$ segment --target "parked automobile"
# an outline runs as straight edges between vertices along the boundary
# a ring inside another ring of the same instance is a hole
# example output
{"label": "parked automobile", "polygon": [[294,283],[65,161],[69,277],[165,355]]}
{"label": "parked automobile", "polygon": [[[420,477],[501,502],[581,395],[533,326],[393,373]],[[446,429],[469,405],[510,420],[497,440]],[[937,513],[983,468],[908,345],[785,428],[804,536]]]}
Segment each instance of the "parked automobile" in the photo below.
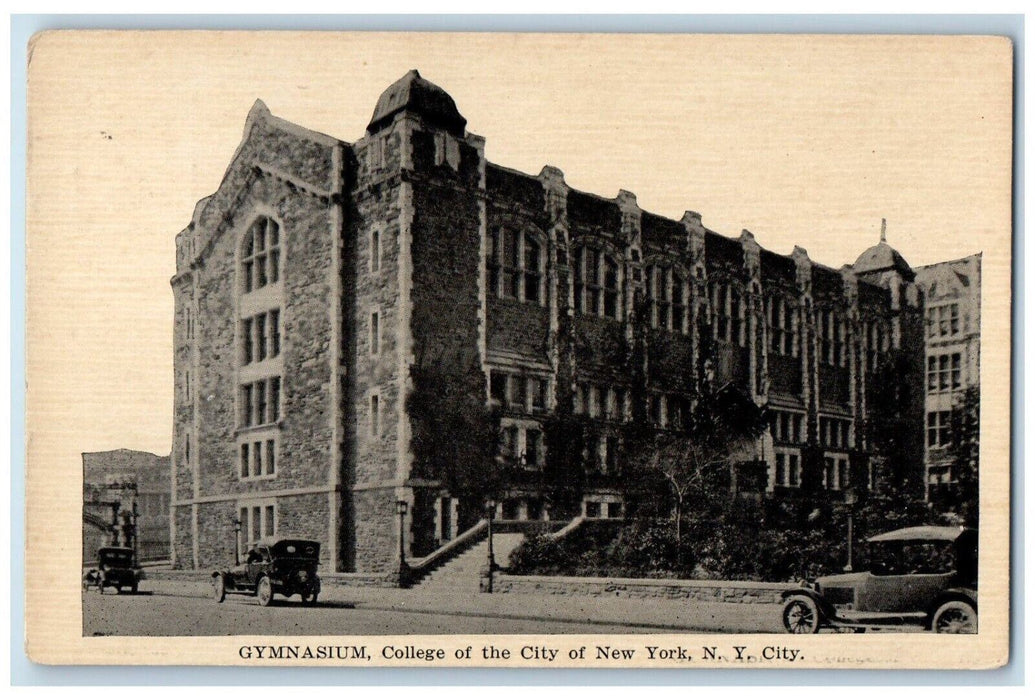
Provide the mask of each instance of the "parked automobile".
{"label": "parked automobile", "polygon": [[918,626],[940,633],[977,633],[977,584],[978,530],[955,527],[921,526],[901,529],[875,536],[867,540],[865,556],[869,563],[866,571],[819,577],[813,581],[802,581],[800,587],[783,594],[782,620],[787,633],[817,633],[822,627],[859,631],[871,628]]}
{"label": "parked automobile", "polygon": [[143,571],[135,565],[134,549],[125,547],[101,547],[98,551],[98,567],[87,571],[83,577],[83,591],[93,587],[97,588],[98,592],[103,593],[105,588],[112,587],[119,593],[126,587],[133,593],[137,592],[139,583],[144,577]]}
{"label": "parked automobile", "polygon": [[288,597],[298,594],[305,604],[315,604],[320,591],[320,580],[317,574],[320,542],[295,537],[279,536],[261,540],[248,546],[244,561],[231,568],[213,572],[212,576],[213,594],[217,602],[222,602],[228,594],[240,594],[254,596],[262,607],[268,606],[276,593]]}

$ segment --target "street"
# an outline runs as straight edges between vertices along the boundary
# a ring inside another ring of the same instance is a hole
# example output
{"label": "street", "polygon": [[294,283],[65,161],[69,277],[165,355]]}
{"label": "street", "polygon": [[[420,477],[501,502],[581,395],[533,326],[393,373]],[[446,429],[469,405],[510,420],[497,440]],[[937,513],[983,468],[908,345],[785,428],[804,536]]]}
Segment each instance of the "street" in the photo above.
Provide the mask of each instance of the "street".
{"label": "street", "polygon": [[693,604],[665,601],[622,600],[573,597],[475,594],[470,596],[432,597],[413,591],[390,589],[327,589],[314,607],[303,606],[297,598],[276,597],[270,607],[264,608],[249,596],[228,596],[225,602],[217,603],[210,597],[208,585],[190,582],[144,581],[139,594],[89,591],[83,594],[83,636],[131,636],[304,635],[487,634],[634,634],[676,632],[779,632],[779,605]]}

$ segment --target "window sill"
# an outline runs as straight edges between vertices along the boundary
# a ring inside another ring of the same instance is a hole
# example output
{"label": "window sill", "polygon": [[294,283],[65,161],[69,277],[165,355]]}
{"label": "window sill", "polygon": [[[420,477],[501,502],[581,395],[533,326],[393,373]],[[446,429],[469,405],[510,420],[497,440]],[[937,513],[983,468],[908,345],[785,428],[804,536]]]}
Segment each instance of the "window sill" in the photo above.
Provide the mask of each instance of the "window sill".
{"label": "window sill", "polygon": [[277,477],[277,473],[275,472],[272,474],[266,474],[259,476],[250,476],[244,477],[239,475],[238,478],[239,483],[250,483],[267,481],[271,481]]}
{"label": "window sill", "polygon": [[280,419],[275,422],[251,426],[246,426],[238,427],[235,432],[235,436],[239,437],[243,435],[249,435],[266,431],[281,430],[283,420]]}

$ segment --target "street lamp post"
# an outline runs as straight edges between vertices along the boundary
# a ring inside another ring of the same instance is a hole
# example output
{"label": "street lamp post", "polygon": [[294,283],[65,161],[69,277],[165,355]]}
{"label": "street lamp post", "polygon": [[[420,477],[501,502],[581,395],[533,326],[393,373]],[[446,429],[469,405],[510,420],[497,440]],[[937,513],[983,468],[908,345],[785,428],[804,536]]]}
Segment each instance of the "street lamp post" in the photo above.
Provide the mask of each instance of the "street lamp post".
{"label": "street lamp post", "polygon": [[242,523],[239,518],[235,518],[233,522],[235,533],[235,564],[240,566],[240,551]]}
{"label": "street lamp post", "polygon": [[848,507],[847,522],[847,563],[844,570],[847,574],[853,572],[853,524],[854,508],[858,498],[854,488],[849,487],[846,491],[845,496],[845,502]]}
{"label": "street lamp post", "polygon": [[408,511],[408,502],[404,500],[397,500],[397,513],[399,517],[399,586],[403,587],[405,584],[407,565],[405,559],[405,542],[404,519]]}
{"label": "street lamp post", "polygon": [[493,593],[493,581],[496,564],[494,557],[493,538],[493,522],[496,506],[495,500],[490,498],[487,502],[487,521],[488,555],[487,567],[488,569],[486,592]]}

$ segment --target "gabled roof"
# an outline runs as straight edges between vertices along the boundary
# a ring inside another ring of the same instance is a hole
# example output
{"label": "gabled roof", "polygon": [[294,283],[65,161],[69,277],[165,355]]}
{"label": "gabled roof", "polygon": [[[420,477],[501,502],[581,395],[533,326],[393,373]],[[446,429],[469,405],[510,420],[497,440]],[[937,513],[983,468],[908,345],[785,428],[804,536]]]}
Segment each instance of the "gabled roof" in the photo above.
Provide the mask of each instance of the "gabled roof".
{"label": "gabled roof", "polygon": [[390,86],[381,94],[367,128],[367,132],[372,134],[391,121],[397,113],[407,111],[418,115],[428,123],[446,130],[456,136],[463,137],[467,121],[459,112],[453,99],[443,89],[421,77],[416,69],[410,71]]}

